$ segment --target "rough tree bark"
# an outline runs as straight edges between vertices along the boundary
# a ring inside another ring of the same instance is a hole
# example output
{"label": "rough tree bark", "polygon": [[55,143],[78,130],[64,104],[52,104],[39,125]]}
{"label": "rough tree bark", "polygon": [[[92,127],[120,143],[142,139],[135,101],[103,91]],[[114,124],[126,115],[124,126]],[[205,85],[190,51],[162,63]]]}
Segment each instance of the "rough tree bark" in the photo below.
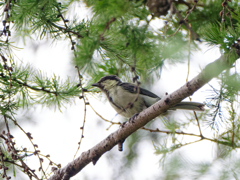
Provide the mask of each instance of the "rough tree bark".
{"label": "rough tree bark", "polygon": [[[174,92],[168,95],[150,107],[143,111],[132,121],[127,123],[117,131],[111,134],[105,139],[98,143],[98,144],[87,151],[83,152],[78,158],[69,163],[64,167],[60,169],[54,171],[54,175],[52,175],[48,180],[67,180],[81,171],[85,166],[91,162],[95,164],[102,155],[106,152],[110,150],[116,145],[121,142],[125,139],[130,135],[164,112],[171,107],[180,102],[187,97],[191,95],[195,92],[202,87],[212,79],[217,76],[223,71],[227,69],[232,67],[232,65],[238,58],[235,59],[234,62],[229,62],[229,56],[223,55],[213,62],[209,64],[194,78],[190,81]],[[239,57],[240,51],[237,44],[236,51]]]}

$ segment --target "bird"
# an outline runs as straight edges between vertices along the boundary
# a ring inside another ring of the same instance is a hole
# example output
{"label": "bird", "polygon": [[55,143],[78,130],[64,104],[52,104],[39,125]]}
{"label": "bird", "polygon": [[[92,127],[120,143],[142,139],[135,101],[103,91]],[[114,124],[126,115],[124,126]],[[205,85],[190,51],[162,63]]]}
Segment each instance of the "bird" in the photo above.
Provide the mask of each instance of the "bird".
{"label": "bird", "polygon": [[[161,99],[160,97],[150,91],[147,90],[136,85],[131,83],[123,82],[115,75],[108,75],[103,77],[96,83],[92,84],[93,87],[96,87],[100,89],[106,96],[111,105],[115,110],[117,113],[124,117],[129,118],[133,117],[133,116],[138,114],[145,109],[149,107]],[[181,109],[183,110],[202,111],[204,111],[204,105],[203,103],[195,102],[180,102],[173,107],[168,110],[172,110]]]}

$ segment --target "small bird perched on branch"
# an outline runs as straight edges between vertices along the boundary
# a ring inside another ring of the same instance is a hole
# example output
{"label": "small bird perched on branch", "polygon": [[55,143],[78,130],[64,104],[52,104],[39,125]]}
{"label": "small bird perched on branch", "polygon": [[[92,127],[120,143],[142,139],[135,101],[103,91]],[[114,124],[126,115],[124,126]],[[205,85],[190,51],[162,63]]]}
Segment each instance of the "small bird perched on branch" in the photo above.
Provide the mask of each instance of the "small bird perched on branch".
{"label": "small bird perched on branch", "polygon": [[[131,118],[134,115],[139,113],[145,109],[149,107],[161,99],[160,97],[149,91],[134,84],[122,82],[121,81],[117,76],[113,75],[110,75],[103,77],[96,83],[92,84],[92,86],[98,87],[107,97],[111,105],[117,112],[119,114],[127,118]],[[203,103],[193,102],[181,102],[169,109],[171,110],[181,109],[183,110],[202,111],[204,111],[204,105]]]}

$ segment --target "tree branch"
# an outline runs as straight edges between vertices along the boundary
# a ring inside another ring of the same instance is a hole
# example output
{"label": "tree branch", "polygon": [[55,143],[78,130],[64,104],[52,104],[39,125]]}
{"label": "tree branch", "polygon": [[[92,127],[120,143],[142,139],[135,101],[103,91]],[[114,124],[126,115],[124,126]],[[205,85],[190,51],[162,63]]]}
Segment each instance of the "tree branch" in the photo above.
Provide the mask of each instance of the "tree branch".
{"label": "tree branch", "polygon": [[[81,171],[85,166],[91,162],[95,165],[99,158],[106,152],[110,150],[122,140],[126,139],[130,135],[145,125],[153,119],[158,116],[165,112],[176,104],[180,102],[187,97],[191,95],[206,84],[213,78],[217,76],[224,70],[232,67],[231,64],[235,62],[229,62],[229,56],[223,55],[215,61],[209,64],[204,68],[200,74],[171,94],[162,99],[150,107],[141,112],[136,118],[131,121],[126,123],[118,130],[110,135],[95,146],[87,151],[83,152],[79,157],[61,169],[55,170],[53,175],[48,180],[67,180]],[[234,61],[238,60],[235,57]]]}
{"label": "tree branch", "polygon": [[186,21],[188,17],[195,7],[196,7],[197,3],[194,3],[194,5],[188,12],[185,18],[182,17],[180,12],[178,11],[174,5],[173,4],[173,9],[176,13],[180,21],[179,22],[180,24],[178,28],[171,36],[174,36],[180,29],[183,23],[185,25],[187,29],[191,32],[192,35],[194,40],[196,40],[200,41],[199,36],[199,35],[195,33],[191,27]]}

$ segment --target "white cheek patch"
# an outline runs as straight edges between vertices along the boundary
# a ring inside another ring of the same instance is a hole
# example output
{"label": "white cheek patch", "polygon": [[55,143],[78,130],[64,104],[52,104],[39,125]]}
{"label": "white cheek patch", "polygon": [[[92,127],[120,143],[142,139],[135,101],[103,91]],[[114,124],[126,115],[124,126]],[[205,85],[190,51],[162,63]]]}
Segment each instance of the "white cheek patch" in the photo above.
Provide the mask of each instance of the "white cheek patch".
{"label": "white cheek patch", "polygon": [[107,80],[101,83],[103,86],[105,90],[109,90],[113,88],[115,87],[113,86],[117,86],[115,85],[119,82],[111,80]]}

